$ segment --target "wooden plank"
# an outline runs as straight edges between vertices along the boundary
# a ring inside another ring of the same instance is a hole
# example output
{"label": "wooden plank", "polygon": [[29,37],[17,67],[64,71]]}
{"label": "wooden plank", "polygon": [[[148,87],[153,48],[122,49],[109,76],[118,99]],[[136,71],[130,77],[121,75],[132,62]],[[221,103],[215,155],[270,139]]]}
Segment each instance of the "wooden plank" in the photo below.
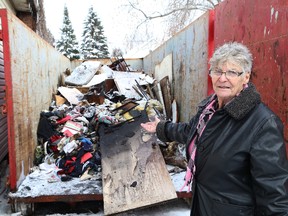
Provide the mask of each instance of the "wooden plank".
{"label": "wooden plank", "polygon": [[163,106],[165,106],[166,116],[167,119],[171,119],[172,115],[172,104],[171,106],[172,101],[171,94],[171,90],[170,85],[169,78],[170,77],[166,76],[160,80],[160,84],[164,102]]}
{"label": "wooden plank", "polygon": [[141,115],[132,122],[126,123],[115,129],[100,127],[99,131],[100,135],[100,142],[102,157],[102,180],[103,188],[104,210],[105,215],[113,214],[170,200],[177,198],[176,191],[166,167],[162,154],[159,147],[156,143],[156,136],[144,132],[140,125],[141,122],[148,122],[147,114],[142,110]]}

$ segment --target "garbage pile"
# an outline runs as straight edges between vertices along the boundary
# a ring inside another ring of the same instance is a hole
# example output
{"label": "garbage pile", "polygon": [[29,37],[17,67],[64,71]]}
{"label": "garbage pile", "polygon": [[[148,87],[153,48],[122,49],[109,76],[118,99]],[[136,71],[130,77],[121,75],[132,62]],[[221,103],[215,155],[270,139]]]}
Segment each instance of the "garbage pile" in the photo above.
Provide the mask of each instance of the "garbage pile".
{"label": "garbage pile", "polygon": [[[151,96],[151,86],[156,82],[153,78],[142,72],[134,71],[129,68],[128,72],[111,70],[117,68],[117,63],[123,65],[124,59],[110,65],[104,65],[97,61],[86,61],[74,69],[72,73],[63,76],[63,86],[59,87],[48,110],[43,110],[40,114],[40,118],[37,132],[38,140],[38,145],[35,151],[35,159],[34,163],[37,167],[43,163],[50,164],[55,164],[57,168],[57,176],[63,181],[68,181],[75,177],[88,178],[101,171],[101,153],[99,141],[100,138],[98,132],[99,126],[104,125],[111,128],[120,126],[125,122],[133,121],[145,109],[149,118],[152,119],[156,116],[160,118],[166,118],[163,105],[159,101]],[[171,160],[171,153],[169,149],[175,152],[175,148],[171,147],[167,148],[166,144],[161,143],[165,148],[165,152]],[[184,156],[177,161],[177,166],[185,168],[186,166]]]}

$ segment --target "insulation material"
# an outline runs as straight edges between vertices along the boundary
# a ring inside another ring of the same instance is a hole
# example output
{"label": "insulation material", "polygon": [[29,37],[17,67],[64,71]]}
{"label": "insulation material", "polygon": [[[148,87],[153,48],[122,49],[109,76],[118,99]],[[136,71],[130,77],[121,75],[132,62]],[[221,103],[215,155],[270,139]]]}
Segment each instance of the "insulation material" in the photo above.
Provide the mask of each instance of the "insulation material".
{"label": "insulation material", "polygon": [[88,84],[82,86],[85,87],[91,87],[91,86],[99,84],[105,81],[108,77],[106,73],[102,73],[104,74],[98,74],[93,76],[93,77]]}
{"label": "insulation material", "polygon": [[65,83],[69,85],[84,85],[88,83],[93,77],[100,68],[101,67],[101,63],[97,61],[86,61],[79,66],[75,68],[71,74],[67,77],[65,79]]}
{"label": "insulation material", "polygon": [[70,104],[74,104],[74,105],[79,103],[83,97],[83,95],[78,89],[74,88],[63,87],[59,87],[58,90],[69,102]]}

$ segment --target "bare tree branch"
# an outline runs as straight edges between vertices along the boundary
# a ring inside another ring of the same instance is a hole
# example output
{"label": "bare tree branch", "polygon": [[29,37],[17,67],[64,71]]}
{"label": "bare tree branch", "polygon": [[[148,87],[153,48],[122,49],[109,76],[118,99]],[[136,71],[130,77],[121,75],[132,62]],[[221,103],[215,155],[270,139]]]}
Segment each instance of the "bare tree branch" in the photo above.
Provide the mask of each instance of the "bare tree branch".
{"label": "bare tree branch", "polygon": [[[143,2],[136,0],[128,0],[128,8],[130,8],[129,13],[131,17],[134,16],[137,21],[138,19],[138,24],[134,25],[136,26],[133,37],[126,38],[130,48],[139,46],[142,40],[144,44],[145,43],[152,43],[151,39],[154,38],[156,45],[156,37],[159,42],[163,42],[178,32],[185,27],[190,23],[198,16],[204,12],[213,9],[219,3],[224,0],[159,0],[152,0]],[[155,3],[152,7],[148,8],[147,4]],[[163,33],[159,35],[160,28]],[[155,29],[155,25],[157,25],[157,29]],[[160,21],[154,21],[156,20],[162,20]]]}
{"label": "bare tree branch", "polygon": [[130,6],[134,9],[138,11],[143,14],[143,16],[147,19],[149,19],[145,12],[140,9],[141,8],[138,8],[133,4],[129,1]]}
{"label": "bare tree branch", "polygon": [[151,16],[147,15],[144,11],[137,7],[132,3],[129,1],[130,6],[134,9],[140,12],[145,18],[146,19],[151,20],[153,19],[166,17],[179,11],[186,11],[199,10],[206,11],[214,8],[215,6],[212,0],[207,0],[210,4],[211,2],[211,6],[208,6],[201,4],[190,5],[189,2],[189,0],[186,1],[188,2],[184,6],[172,9],[168,12],[163,14],[159,13],[159,15]]}

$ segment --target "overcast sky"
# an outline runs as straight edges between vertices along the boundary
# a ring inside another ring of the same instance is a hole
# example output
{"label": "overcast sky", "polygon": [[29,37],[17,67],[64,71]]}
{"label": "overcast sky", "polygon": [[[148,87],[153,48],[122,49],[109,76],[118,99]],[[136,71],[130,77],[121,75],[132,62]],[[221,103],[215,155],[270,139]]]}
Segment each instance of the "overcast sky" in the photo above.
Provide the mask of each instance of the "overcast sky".
{"label": "overcast sky", "polygon": [[[137,12],[139,16],[139,19],[134,17],[135,13],[131,12],[131,8],[127,8],[128,0],[44,0],[44,4],[47,26],[56,40],[60,38],[60,29],[63,23],[64,5],[66,4],[71,22],[78,41],[80,42],[83,29],[83,23],[88,14],[89,7],[92,5],[104,28],[104,33],[107,38],[107,42],[110,53],[113,48],[120,48],[124,53],[128,50],[124,42],[126,37],[132,34],[136,27],[141,21],[141,14]],[[154,0],[146,0],[142,2],[141,9],[146,10],[150,9],[152,4],[154,9],[156,8],[157,4],[161,6],[160,1]],[[153,25],[155,29],[153,32],[161,31],[161,25]]]}

